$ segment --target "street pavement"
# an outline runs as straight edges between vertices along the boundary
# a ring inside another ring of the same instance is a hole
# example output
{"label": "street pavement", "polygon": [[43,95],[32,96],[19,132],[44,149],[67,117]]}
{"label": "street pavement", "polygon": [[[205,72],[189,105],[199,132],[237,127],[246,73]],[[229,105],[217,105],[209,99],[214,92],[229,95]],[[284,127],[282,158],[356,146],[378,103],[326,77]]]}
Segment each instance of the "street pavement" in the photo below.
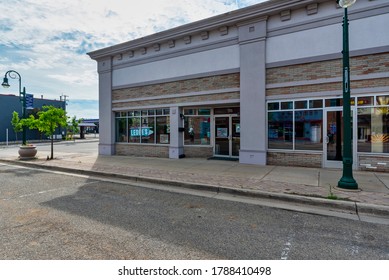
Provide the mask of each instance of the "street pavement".
{"label": "street pavement", "polygon": [[[290,203],[318,206],[335,211],[342,211],[356,214],[361,221],[366,217],[375,217],[389,220],[389,173],[362,171],[354,171],[354,176],[360,188],[356,191],[338,189],[336,185],[341,176],[341,170],[331,169],[273,166],[261,166],[241,164],[236,161],[213,160],[189,158],[178,159],[120,156],[102,156],[97,153],[98,141],[97,137],[84,140],[56,143],[54,149],[54,160],[47,160],[50,148],[49,144],[37,144],[38,153],[36,159],[26,161],[18,160],[18,146],[0,146],[0,162],[54,170],[81,173],[85,175],[112,177],[140,182],[146,182],[192,189],[210,191],[235,195],[235,196],[268,199],[275,202],[279,201]],[[337,197],[337,199],[328,199],[331,194]]]}

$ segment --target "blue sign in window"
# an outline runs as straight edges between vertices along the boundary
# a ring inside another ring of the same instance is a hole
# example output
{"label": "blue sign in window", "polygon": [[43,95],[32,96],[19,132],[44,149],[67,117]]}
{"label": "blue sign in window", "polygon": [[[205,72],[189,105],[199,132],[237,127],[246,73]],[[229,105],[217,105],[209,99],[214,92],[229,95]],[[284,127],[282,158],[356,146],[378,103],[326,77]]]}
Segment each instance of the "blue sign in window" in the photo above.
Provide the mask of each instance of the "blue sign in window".
{"label": "blue sign in window", "polygon": [[154,133],[153,132],[149,127],[142,127],[144,128],[139,129],[141,128],[130,129],[130,133],[131,137],[138,137],[142,136],[143,137],[149,136]]}

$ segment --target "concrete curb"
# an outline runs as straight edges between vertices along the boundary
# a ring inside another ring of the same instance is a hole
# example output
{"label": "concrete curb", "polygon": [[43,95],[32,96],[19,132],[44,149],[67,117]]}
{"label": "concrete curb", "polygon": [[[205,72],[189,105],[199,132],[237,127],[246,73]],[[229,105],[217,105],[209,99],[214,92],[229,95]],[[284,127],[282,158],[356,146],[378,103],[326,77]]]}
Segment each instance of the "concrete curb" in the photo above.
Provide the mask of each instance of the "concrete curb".
{"label": "concrete curb", "polygon": [[161,178],[157,178],[111,173],[100,171],[76,169],[65,167],[37,164],[30,161],[19,161],[3,159],[0,159],[0,162],[7,163],[15,165],[69,173],[76,173],[81,175],[94,176],[98,177],[123,179],[138,182],[166,185],[176,187],[181,187],[189,189],[213,192],[220,194],[227,194],[247,197],[267,199],[290,203],[300,204],[320,207],[327,210],[344,212],[353,214],[380,217],[381,218],[389,218],[389,206],[379,205],[349,201],[332,200],[324,198],[310,197],[302,195],[278,193],[264,191],[232,188],[208,184],[201,184],[171,180]]}

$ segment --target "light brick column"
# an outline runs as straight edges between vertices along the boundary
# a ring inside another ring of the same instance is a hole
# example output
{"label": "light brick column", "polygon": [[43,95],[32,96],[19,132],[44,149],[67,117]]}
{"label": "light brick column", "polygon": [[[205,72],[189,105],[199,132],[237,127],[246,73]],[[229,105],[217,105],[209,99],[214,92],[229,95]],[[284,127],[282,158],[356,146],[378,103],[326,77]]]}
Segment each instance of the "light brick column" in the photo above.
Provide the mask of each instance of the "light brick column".
{"label": "light brick column", "polygon": [[112,111],[112,69],[111,58],[107,56],[107,58],[99,60],[98,61],[99,87],[99,155],[112,155],[115,153],[115,149],[114,145],[115,141],[115,119],[114,114]]}
{"label": "light brick column", "polygon": [[266,43],[267,17],[254,21],[243,23],[239,26],[240,64],[240,105],[241,137],[239,159],[240,163],[266,165],[266,84],[266,63],[265,59],[266,55]]}

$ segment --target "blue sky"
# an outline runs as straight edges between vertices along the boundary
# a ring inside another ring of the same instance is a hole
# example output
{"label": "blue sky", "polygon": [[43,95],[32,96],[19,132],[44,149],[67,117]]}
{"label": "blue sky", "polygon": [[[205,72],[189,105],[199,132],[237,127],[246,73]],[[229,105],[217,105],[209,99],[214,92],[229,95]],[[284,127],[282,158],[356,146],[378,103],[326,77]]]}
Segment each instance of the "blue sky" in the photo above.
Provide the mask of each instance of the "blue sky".
{"label": "blue sky", "polygon": [[[265,0],[179,0],[146,0],[140,1],[128,0],[9,0],[1,4],[0,23],[0,78],[4,77],[5,72],[9,70],[16,70],[22,76],[22,86],[26,87],[26,91],[38,97],[42,95],[46,98],[59,99],[61,95],[67,95],[69,100],[67,109],[69,116],[77,116],[77,118],[98,118],[98,79],[96,71],[96,63],[87,56],[87,52],[119,43],[131,40],[195,21],[262,2]],[[0,87],[0,94],[18,94],[18,81],[10,79],[11,88],[5,89]]]}

